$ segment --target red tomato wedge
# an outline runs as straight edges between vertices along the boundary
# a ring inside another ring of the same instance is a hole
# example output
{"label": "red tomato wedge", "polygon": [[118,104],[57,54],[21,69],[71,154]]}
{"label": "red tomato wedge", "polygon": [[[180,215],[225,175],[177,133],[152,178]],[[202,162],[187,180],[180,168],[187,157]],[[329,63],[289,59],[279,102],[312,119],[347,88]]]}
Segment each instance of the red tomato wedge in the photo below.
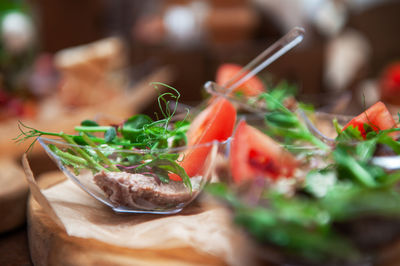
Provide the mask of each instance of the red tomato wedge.
{"label": "red tomato wedge", "polygon": [[[247,96],[255,96],[265,91],[265,88],[263,83],[258,77],[254,76],[244,83],[235,89],[234,92],[240,92]],[[224,64],[219,67],[217,71],[216,78],[216,83],[222,86],[242,70],[241,66],[236,64],[232,64]],[[241,77],[247,74],[249,72],[245,72]]]}
{"label": "red tomato wedge", "polygon": [[297,166],[297,162],[293,155],[284,149],[272,139],[257,129],[248,125],[245,121],[241,121],[238,126],[234,135],[232,142],[230,154],[230,166],[231,172],[234,182],[238,184],[244,181],[253,179],[258,176],[269,178],[275,180],[281,177],[291,177],[293,174]]}
{"label": "red tomato wedge", "polygon": [[[187,134],[189,146],[208,143],[215,140],[219,141],[223,141],[229,138],[232,134],[236,120],[236,111],[233,105],[229,101],[224,98],[217,98],[195,118],[190,127]],[[194,148],[186,152],[182,162],[179,163],[185,170],[189,177],[199,175],[212,146],[203,146],[201,147]],[[170,179],[177,181],[181,180],[181,178],[174,174],[170,174]]]}
{"label": "red tomato wedge", "polygon": [[373,105],[365,111],[359,115],[353,118],[343,129],[344,130],[351,125],[359,130],[361,134],[364,139],[366,138],[366,133],[364,128],[364,124],[367,124],[372,127],[372,129],[376,131],[390,129],[396,127],[396,124],[392,116],[383,102],[379,101]]}

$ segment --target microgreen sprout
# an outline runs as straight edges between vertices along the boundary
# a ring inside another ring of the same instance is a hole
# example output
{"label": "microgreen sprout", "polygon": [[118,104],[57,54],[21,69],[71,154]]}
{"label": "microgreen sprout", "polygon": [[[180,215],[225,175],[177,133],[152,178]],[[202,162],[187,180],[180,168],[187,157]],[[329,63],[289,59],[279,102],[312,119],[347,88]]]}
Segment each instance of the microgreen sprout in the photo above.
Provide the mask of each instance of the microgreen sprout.
{"label": "microgreen sprout", "polygon": [[[53,145],[51,149],[54,154],[77,171],[81,168],[88,167],[95,171],[120,171],[127,167],[132,167],[134,173],[146,173],[154,169],[162,182],[169,182],[169,173],[174,173],[180,176],[187,187],[191,189],[191,182],[185,171],[177,162],[178,154],[168,154],[168,149],[187,144],[186,133],[190,123],[184,120],[171,123],[177,109],[179,100],[181,95],[174,87],[158,82],[152,82],[155,89],[159,90],[158,86],[165,86],[170,91],[160,93],[157,100],[163,118],[154,122],[149,116],[142,114],[134,115],[119,125],[102,126],[91,120],[83,120],[80,126],[75,126],[76,135],[71,135],[61,132],[57,133],[41,131],[26,125],[19,120],[18,126],[21,133],[13,140],[18,143],[34,138],[27,151],[31,150],[39,136],[48,136],[59,137],[71,145],[69,151],[62,150]],[[142,154],[133,154],[123,153],[123,150],[139,150],[147,151]],[[119,154],[117,161],[112,154],[108,154],[111,148],[115,154]]]}

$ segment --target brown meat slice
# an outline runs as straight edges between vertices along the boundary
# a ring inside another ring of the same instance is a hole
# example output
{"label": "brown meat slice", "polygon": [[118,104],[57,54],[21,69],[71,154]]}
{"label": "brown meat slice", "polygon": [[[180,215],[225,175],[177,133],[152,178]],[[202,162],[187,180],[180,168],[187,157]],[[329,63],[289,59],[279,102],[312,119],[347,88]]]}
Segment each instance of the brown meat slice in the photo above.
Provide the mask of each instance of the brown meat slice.
{"label": "brown meat slice", "polygon": [[97,173],[94,177],[95,183],[105,192],[109,199],[113,204],[132,208],[151,209],[158,209],[180,207],[185,203],[189,202],[200,190],[201,177],[195,177],[191,178],[192,188],[192,192],[181,182],[169,180],[171,181],[168,183],[162,183],[158,184],[155,178],[139,174],[135,174],[124,172],[105,172],[104,171]]}

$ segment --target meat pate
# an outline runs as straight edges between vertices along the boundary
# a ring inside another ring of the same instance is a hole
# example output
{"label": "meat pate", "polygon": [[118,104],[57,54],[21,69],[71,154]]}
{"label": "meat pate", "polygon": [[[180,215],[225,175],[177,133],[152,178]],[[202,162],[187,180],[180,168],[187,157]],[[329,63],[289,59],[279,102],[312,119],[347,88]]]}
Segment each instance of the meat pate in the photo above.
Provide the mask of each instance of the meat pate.
{"label": "meat pate", "polygon": [[199,192],[201,183],[201,176],[194,177],[190,179],[192,184],[192,192],[181,182],[169,180],[169,183],[158,183],[154,177],[139,174],[135,174],[124,172],[107,172],[101,171],[94,176],[94,181],[106,194],[111,202],[116,205],[134,208],[167,208],[177,206],[188,202]]}

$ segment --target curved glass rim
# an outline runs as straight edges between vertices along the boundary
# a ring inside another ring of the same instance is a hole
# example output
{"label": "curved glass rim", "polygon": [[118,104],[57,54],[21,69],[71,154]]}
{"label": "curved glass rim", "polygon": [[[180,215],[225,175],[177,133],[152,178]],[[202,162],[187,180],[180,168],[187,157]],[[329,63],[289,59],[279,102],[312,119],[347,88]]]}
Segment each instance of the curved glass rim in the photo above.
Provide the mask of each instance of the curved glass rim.
{"label": "curved glass rim", "polygon": [[268,110],[264,108],[262,108],[258,109],[251,106],[247,103],[242,101],[237,98],[234,97],[230,94],[229,94],[222,92],[216,90],[216,88],[221,88],[222,90],[222,87],[215,82],[213,81],[207,81],[204,85],[204,89],[210,94],[216,96],[224,97],[225,98],[231,100],[231,101],[241,105],[243,108],[251,112],[256,113],[261,111],[266,112],[268,112]]}
{"label": "curved glass rim", "polygon": [[[165,210],[160,209],[132,208],[129,207],[116,205],[107,199],[99,196],[97,194],[93,193],[91,189],[87,188],[86,185],[81,182],[79,178],[70,171],[60,160],[58,155],[54,154],[47,145],[47,144],[51,143],[77,147],[84,147],[81,145],[76,145],[70,144],[64,141],[53,139],[38,137],[39,142],[48,154],[50,158],[54,160],[57,165],[62,172],[84,191],[89,195],[103,204],[109,207],[114,211],[118,213],[134,213],[161,214],[166,215],[179,213],[186,206],[190,203],[200,194],[204,187],[206,183],[207,179],[202,178],[201,184],[199,189],[197,193],[193,193],[191,199],[185,202],[183,202],[174,208],[165,209]],[[184,150],[188,148],[205,147],[210,146],[212,147],[211,152],[215,152],[219,149],[217,145],[221,145],[229,141],[227,140],[223,142],[215,141],[197,145],[179,147]],[[131,153],[135,153],[135,150],[118,150],[119,152],[123,151]],[[168,151],[168,149],[164,149],[160,151]],[[150,150],[144,150],[148,153]],[[94,150],[96,148],[90,147]],[[136,150],[139,151],[144,151],[142,150]]]}
{"label": "curved glass rim", "polygon": [[[194,148],[207,147],[217,145],[223,145],[229,143],[231,139],[231,137],[228,138],[228,139],[224,141],[220,141],[216,140],[210,142],[188,146],[188,145],[178,147],[161,149],[136,149],[136,148],[131,150],[125,149],[118,149],[119,152],[122,152],[138,154],[161,153],[172,152],[179,152],[187,150],[196,149]],[[95,150],[107,150],[110,148],[94,147],[76,144],[71,144],[61,139],[55,139],[43,137],[39,137],[37,138],[40,143],[45,142],[73,147],[85,148],[89,148]]]}
{"label": "curved glass rim", "polygon": [[[312,122],[308,116],[303,110],[299,109],[297,111],[304,120],[308,128],[319,137],[325,141],[330,143],[334,143],[335,139],[334,138],[330,138],[328,137],[319,130],[316,125]],[[345,120],[349,121],[355,117],[355,116],[346,115],[331,113],[317,111],[313,114],[324,117],[322,116],[328,117],[332,119],[336,118],[340,120]],[[395,118],[395,116],[392,117]],[[357,142],[356,140],[355,143]]]}

